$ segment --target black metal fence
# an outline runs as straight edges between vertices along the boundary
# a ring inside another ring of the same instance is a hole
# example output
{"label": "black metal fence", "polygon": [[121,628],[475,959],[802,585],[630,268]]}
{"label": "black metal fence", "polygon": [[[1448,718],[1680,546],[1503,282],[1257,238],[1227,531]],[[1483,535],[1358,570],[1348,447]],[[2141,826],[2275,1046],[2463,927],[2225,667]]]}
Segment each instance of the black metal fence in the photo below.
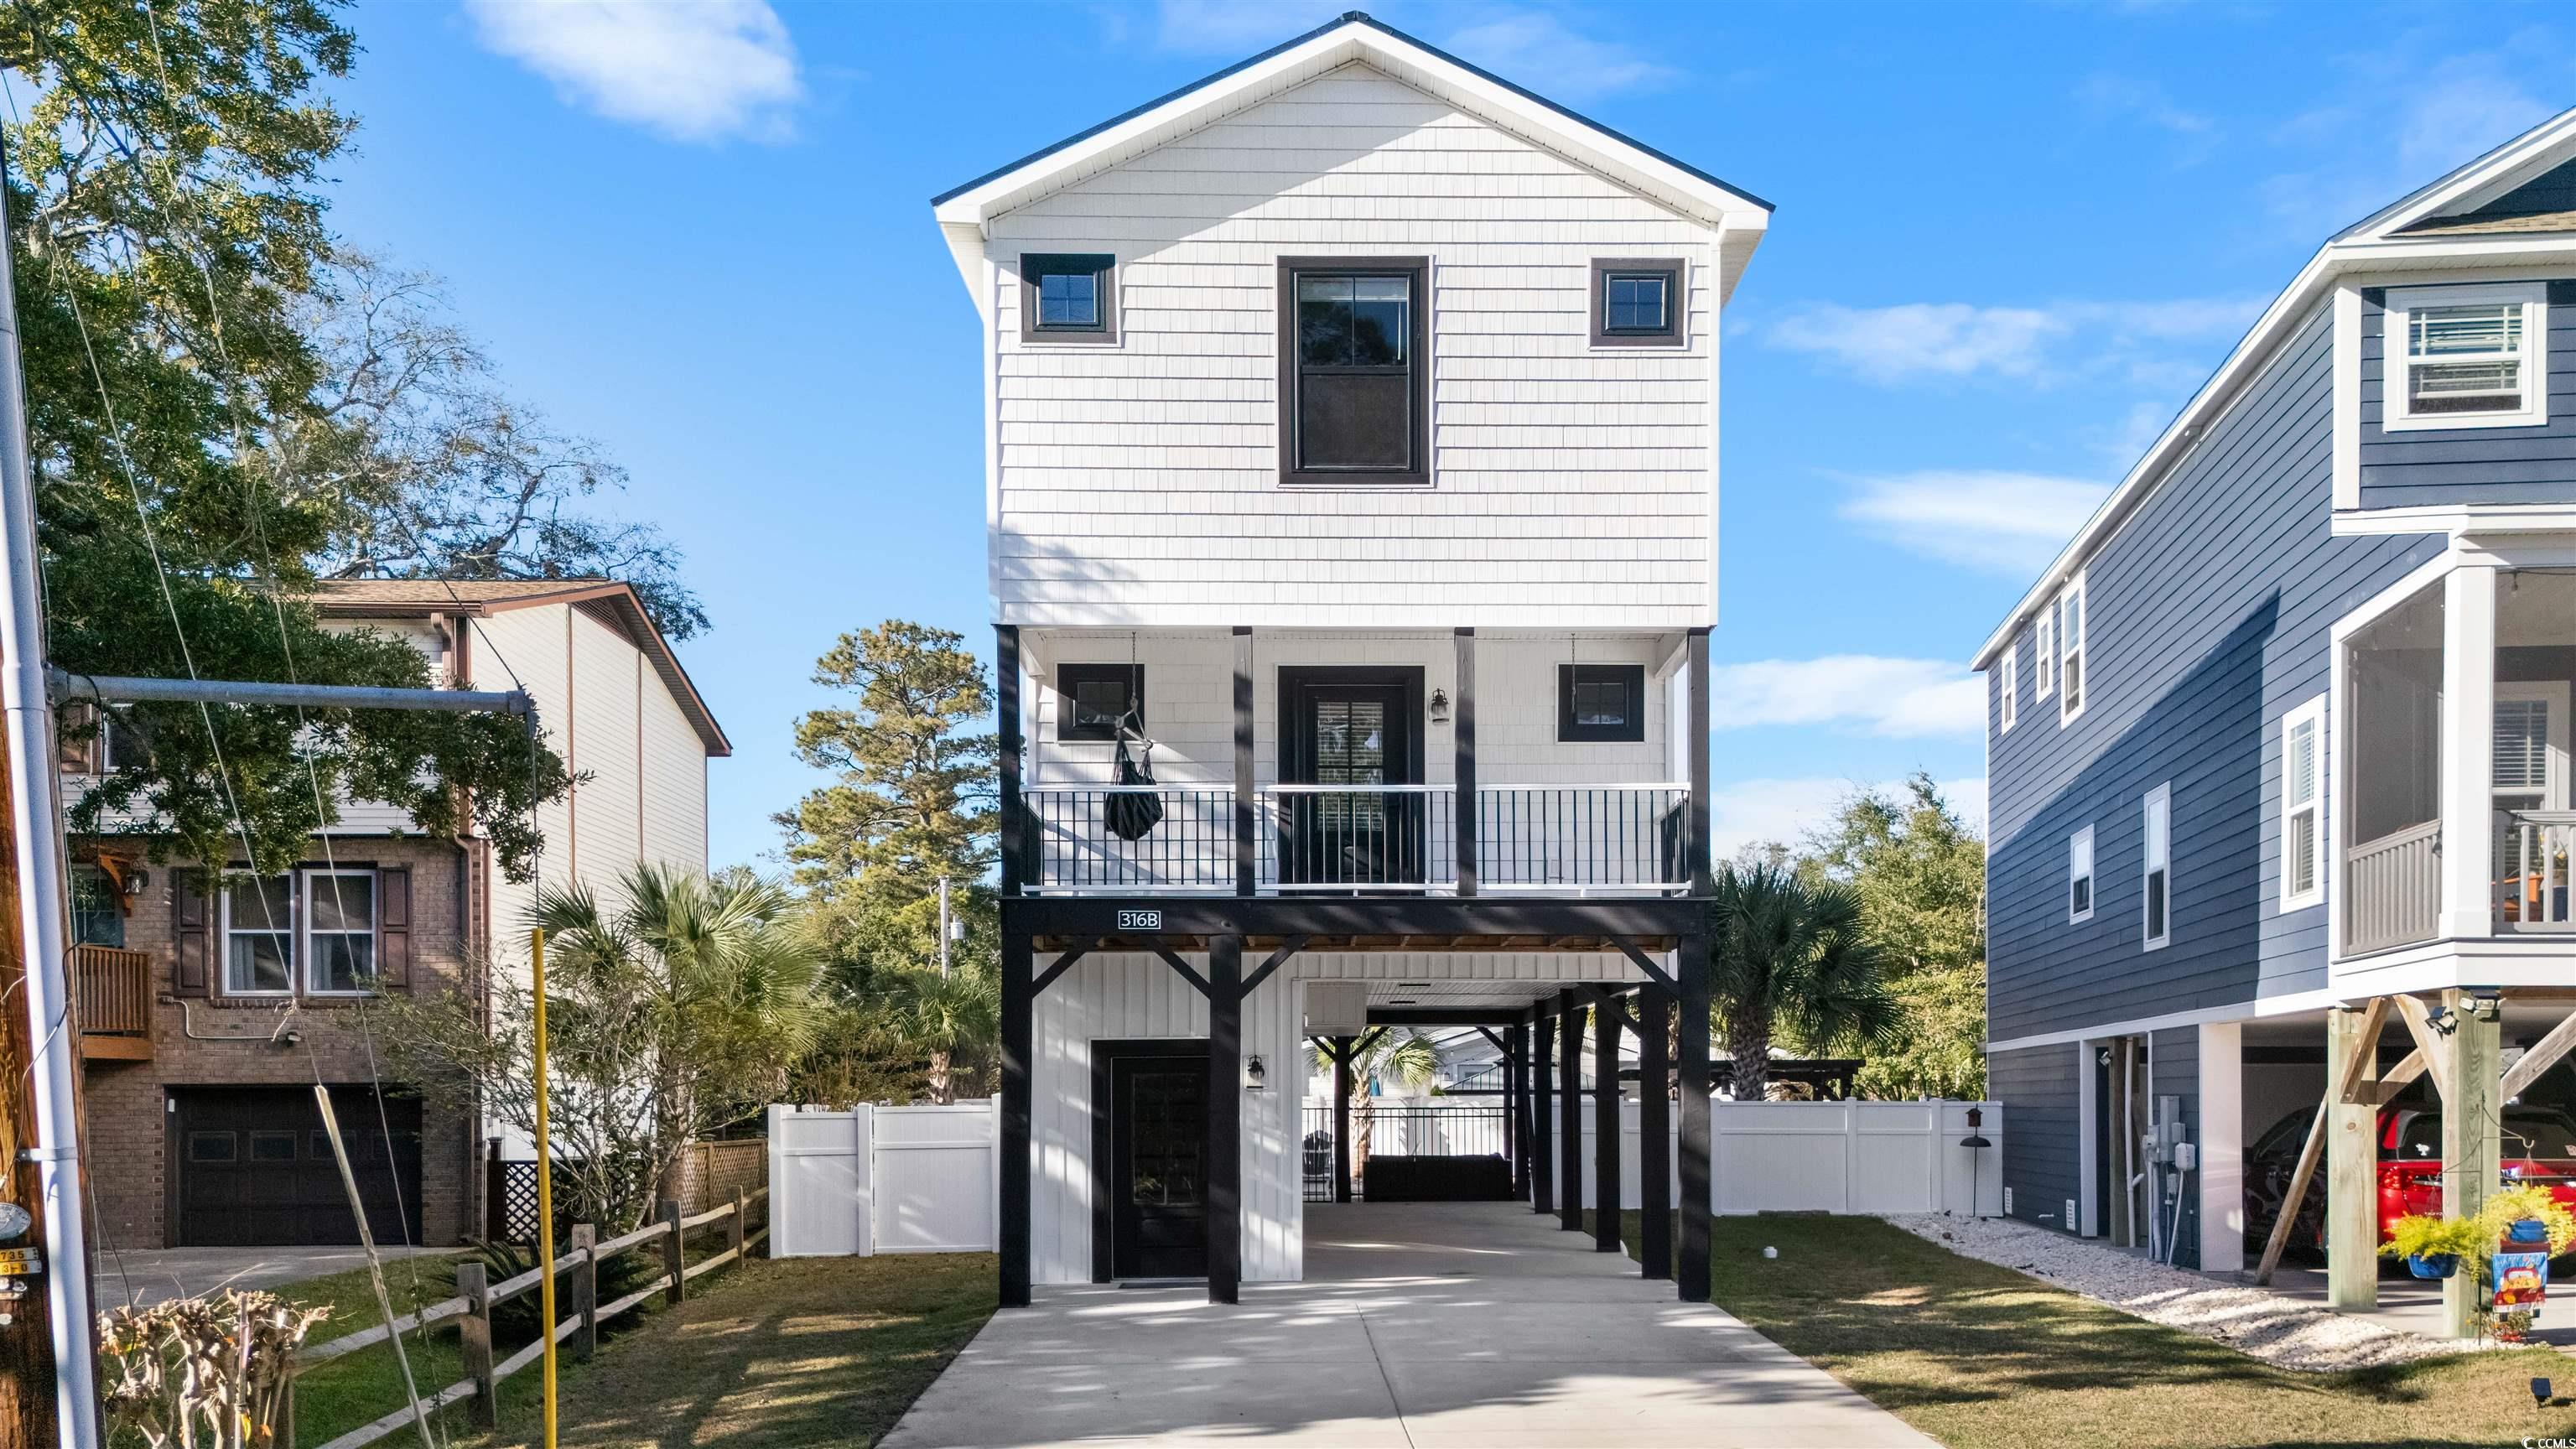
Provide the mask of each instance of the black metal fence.
{"label": "black metal fence", "polygon": [[[1379,1158],[1508,1158],[1509,1145],[1508,1111],[1500,1104],[1409,1106],[1366,1105],[1372,1099],[1354,1098],[1351,1109],[1355,1198],[1366,1199],[1367,1161]],[[1304,1106],[1301,1142],[1303,1197],[1308,1202],[1333,1202],[1333,1112],[1330,1104]]]}

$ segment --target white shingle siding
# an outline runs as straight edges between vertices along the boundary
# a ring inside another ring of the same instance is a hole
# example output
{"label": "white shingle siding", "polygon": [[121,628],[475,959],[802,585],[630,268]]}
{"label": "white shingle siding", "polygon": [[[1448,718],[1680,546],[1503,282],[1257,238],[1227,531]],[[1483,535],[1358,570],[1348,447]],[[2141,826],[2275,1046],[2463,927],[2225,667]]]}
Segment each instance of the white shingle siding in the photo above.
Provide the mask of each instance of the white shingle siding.
{"label": "white shingle siding", "polygon": [[[1365,67],[1351,65],[991,221],[996,509],[992,566],[1000,620],[1020,624],[1346,625],[1359,613],[1378,625],[1675,629],[1712,622],[1714,593],[1715,233],[1594,174]],[[1277,258],[1329,255],[1425,255],[1431,260],[1432,487],[1282,488],[1277,477]],[[1026,251],[1104,251],[1118,256],[1119,341],[1115,346],[1023,343],[1016,264]],[[1596,258],[1679,257],[1688,263],[1686,347],[1595,349],[1589,344],[1590,270]]]}

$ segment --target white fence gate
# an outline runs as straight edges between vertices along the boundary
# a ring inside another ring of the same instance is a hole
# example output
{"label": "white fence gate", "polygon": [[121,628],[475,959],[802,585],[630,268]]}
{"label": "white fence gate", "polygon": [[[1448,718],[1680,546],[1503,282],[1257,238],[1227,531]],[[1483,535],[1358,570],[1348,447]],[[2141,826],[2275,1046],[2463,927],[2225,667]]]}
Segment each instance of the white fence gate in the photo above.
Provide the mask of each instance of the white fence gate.
{"label": "white fence gate", "polygon": [[994,1251],[998,1246],[997,1165],[994,1104],[984,1100],[945,1107],[862,1107],[840,1113],[773,1105],[769,1110],[772,1256],[868,1255],[877,1253]]}
{"label": "white fence gate", "polygon": [[[1712,1101],[1712,1209],[1721,1214],[1789,1211],[1864,1214],[1947,1213],[2000,1216],[2003,1113],[1997,1102],[1917,1101],[1738,1102]],[[1622,1102],[1622,1204],[1632,1207],[1639,1201],[1639,1109],[1634,1102]],[[1584,1142],[1582,1152],[1585,1201],[1593,1200],[1592,1114],[1588,1100],[1583,1107]],[[1678,1201],[1678,1120],[1671,1154],[1673,1200]],[[1974,1150],[1965,1145],[1972,1134],[1992,1144]],[[1973,1107],[1981,1121],[1972,1133],[1966,1118]]]}

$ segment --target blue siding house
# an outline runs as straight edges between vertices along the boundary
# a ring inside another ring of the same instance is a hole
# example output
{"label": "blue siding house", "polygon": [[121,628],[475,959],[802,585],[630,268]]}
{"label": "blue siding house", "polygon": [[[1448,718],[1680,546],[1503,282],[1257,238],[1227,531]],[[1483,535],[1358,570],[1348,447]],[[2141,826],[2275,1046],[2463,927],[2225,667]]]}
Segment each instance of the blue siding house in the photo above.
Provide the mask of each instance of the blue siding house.
{"label": "blue siding house", "polygon": [[[2435,1198],[2442,1164],[2494,1162],[2499,1073],[2518,1111],[2576,1107],[2576,1072],[2516,1080],[2516,1054],[2557,1055],[2553,1031],[2576,1003],[2568,850],[2570,688],[2576,688],[2576,111],[2421,189],[2327,242],[1979,650],[1989,687],[1989,1039],[1993,1092],[2009,1105],[2004,1172],[2010,1216],[2218,1271],[2253,1266],[2303,1144],[2339,1108],[2358,1110],[2352,1144],[2381,1144],[2374,1111],[2414,1112]],[[2376,1196],[2347,1190],[2323,1217],[2285,1233],[2293,1253],[2317,1244],[2319,1222],[2353,1222],[2336,1253],[2337,1302],[2358,1306]],[[2312,1219],[2329,1178],[2379,1183],[2380,1162],[2345,1147],[2301,1196]],[[2434,1085],[2481,1082],[2484,1138]]]}

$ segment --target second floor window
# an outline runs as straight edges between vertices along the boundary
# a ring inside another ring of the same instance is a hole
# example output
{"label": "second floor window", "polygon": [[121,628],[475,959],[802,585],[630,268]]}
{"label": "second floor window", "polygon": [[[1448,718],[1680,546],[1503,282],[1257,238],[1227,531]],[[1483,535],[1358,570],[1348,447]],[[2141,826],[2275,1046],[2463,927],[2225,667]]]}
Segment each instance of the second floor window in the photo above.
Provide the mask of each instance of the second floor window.
{"label": "second floor window", "polygon": [[236,879],[225,888],[223,932],[224,988],[228,995],[283,994],[292,992],[293,934],[292,877],[277,877]]}
{"label": "second floor window", "polygon": [[2092,918],[2094,907],[2094,830],[2089,824],[2069,837],[2069,867],[2068,906],[2070,923],[2081,922]]}
{"label": "second floor window", "polygon": [[1428,482],[1427,263],[1419,259],[1288,260],[1281,261],[1280,441],[1283,482],[1415,485]]}
{"label": "second floor window", "polygon": [[2146,795],[2142,809],[2142,828],[2144,847],[2142,934],[2146,950],[2163,947],[2170,940],[2170,786],[2160,785]]}
{"label": "second floor window", "polygon": [[2307,701],[2284,717],[2282,725],[2281,857],[2281,903],[2284,910],[2319,904],[2323,898],[2322,853],[2322,780],[2324,696]]}
{"label": "second floor window", "polygon": [[2070,720],[2080,713],[2086,704],[2088,691],[2086,633],[2087,596],[2085,579],[2079,574],[2062,592],[2057,603],[2058,680],[2062,720]]}
{"label": "second floor window", "polygon": [[2544,287],[2533,285],[2403,289],[2389,292],[2385,352],[2390,360],[2382,426],[2392,430],[2494,426],[2529,426],[2547,422]]}
{"label": "second floor window", "polygon": [[378,972],[378,878],[375,870],[302,870],[283,876],[236,878],[225,886],[221,899],[221,951],[223,992],[228,995],[346,995],[372,991]]}
{"label": "second floor window", "polygon": [[2043,703],[2052,698],[2054,674],[2054,632],[2052,626],[2057,606],[2052,600],[2041,611],[2033,627],[2034,671],[2034,700]]}
{"label": "second floor window", "polygon": [[2017,720],[2017,641],[2007,646],[2000,659],[1996,673],[1996,687],[1998,698],[1999,733],[2010,732]]}
{"label": "second floor window", "polygon": [[122,948],[125,944],[125,927],[122,897],[114,878],[97,866],[74,866],[70,873],[70,924],[74,943]]}

